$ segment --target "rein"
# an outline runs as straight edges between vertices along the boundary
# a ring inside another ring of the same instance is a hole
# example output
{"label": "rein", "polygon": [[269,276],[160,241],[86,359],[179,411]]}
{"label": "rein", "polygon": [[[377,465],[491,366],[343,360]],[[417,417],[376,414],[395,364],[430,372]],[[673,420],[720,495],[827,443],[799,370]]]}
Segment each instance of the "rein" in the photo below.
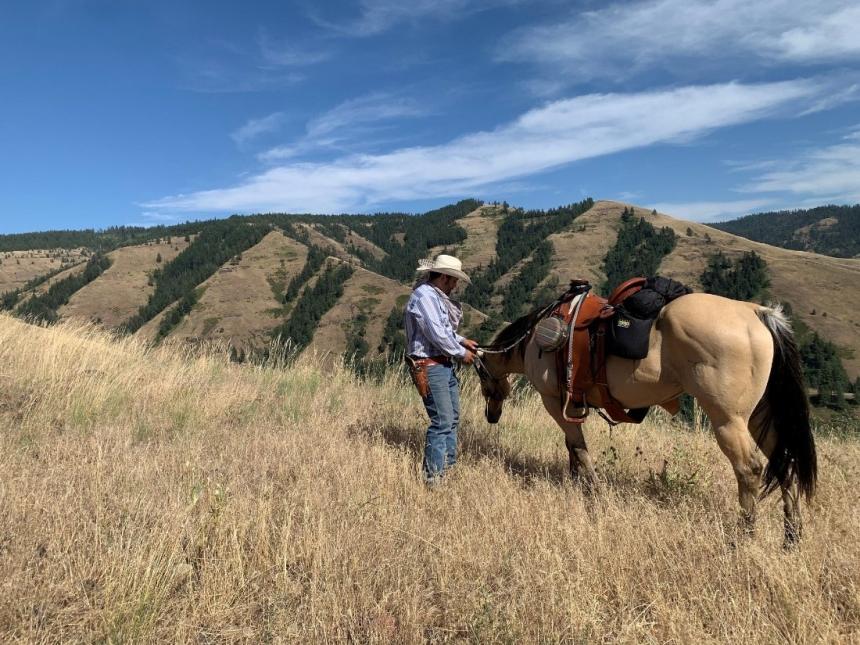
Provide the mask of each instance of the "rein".
{"label": "rein", "polygon": [[551,303],[542,309],[535,317],[533,322],[517,340],[505,347],[500,349],[494,344],[477,346],[477,357],[479,358],[484,354],[504,354],[510,351],[519,345],[524,340],[533,333],[535,326],[549,313],[562,302],[562,298]]}

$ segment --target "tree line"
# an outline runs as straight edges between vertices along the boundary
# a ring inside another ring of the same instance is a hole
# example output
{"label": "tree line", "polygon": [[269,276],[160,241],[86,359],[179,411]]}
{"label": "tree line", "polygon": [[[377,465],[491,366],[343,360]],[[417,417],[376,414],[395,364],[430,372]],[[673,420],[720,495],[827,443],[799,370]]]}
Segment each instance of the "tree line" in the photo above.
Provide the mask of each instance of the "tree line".
{"label": "tree line", "polygon": [[674,250],[677,240],[674,231],[668,227],[658,229],[641,217],[636,217],[632,208],[625,208],[620,219],[620,227],[615,244],[607,253],[604,258],[602,267],[606,277],[599,290],[606,296],[618,285],[631,278],[639,276],[649,277],[657,274],[662,259]]}
{"label": "tree line", "polygon": [[753,214],[732,221],[709,224],[709,226],[753,240],[785,248],[799,250],[807,250],[838,257],[855,257],[860,254],[860,204],[839,206],[829,205],[808,209],[800,209]]}
{"label": "tree line", "polygon": [[189,235],[217,220],[199,222],[190,222],[169,226],[162,225],[151,227],[122,226],[110,227],[105,229],[59,230],[0,235],[0,252],[16,251],[36,249],[52,249],[61,248],[66,249],[87,248],[105,253],[118,247],[139,244],[166,237]]}
{"label": "tree line", "polygon": [[721,251],[709,256],[706,268],[699,278],[705,292],[714,294],[737,300],[751,301],[763,294],[770,284],[766,263],[761,257],[753,251],[747,252],[735,260],[730,260]]}
{"label": "tree line", "polygon": [[324,250],[311,244],[308,249],[306,260],[301,271],[291,279],[283,295],[283,304],[287,304],[293,301],[298,295],[301,288],[319,269],[323,264],[327,256]]}
{"label": "tree line", "polygon": [[321,319],[343,294],[343,285],[353,272],[353,268],[348,264],[330,263],[313,286],[306,286],[296,301],[287,321],[273,330],[272,335],[283,345],[289,344],[291,349],[298,353],[310,343]]}

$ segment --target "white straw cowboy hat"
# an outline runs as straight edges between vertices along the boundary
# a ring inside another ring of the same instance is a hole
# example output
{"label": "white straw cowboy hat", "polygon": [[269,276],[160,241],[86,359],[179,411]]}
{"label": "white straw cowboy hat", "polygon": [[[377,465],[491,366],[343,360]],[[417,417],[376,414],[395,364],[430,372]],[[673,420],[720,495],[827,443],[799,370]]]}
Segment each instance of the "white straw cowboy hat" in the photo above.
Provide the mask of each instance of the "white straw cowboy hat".
{"label": "white straw cowboy hat", "polygon": [[434,260],[424,259],[419,261],[419,267],[415,270],[419,273],[434,272],[452,276],[471,284],[471,280],[462,270],[462,262],[457,258],[449,255],[439,254]]}

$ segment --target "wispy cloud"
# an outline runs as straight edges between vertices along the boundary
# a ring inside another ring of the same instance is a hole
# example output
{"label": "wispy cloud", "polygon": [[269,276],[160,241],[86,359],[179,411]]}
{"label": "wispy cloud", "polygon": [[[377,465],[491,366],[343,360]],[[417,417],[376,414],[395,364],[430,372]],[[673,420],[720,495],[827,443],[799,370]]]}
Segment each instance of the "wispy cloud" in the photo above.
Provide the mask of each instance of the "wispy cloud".
{"label": "wispy cloud", "polygon": [[229,212],[278,210],[332,212],[368,208],[374,205],[393,201],[461,195],[498,182],[523,178],[571,162],[625,150],[700,136],[716,129],[804,108],[826,88],[809,79],[774,83],[752,84],[731,83],[627,94],[594,94],[556,101],[525,113],[514,121],[492,130],[473,133],[440,145],[404,148],[383,154],[350,155],[325,163],[297,163],[270,168],[236,186],[167,197],[152,202],[148,207],[176,211]]}
{"label": "wispy cloud", "polygon": [[193,52],[187,53],[176,60],[188,80],[187,89],[199,92],[214,93],[234,93],[251,92],[281,88],[299,83],[306,78],[306,68],[330,59],[335,51],[300,42],[274,39],[266,30],[260,29],[254,42],[240,44],[230,41],[220,41],[192,45]]}
{"label": "wispy cloud", "polygon": [[696,69],[707,69],[733,59],[748,66],[757,60],[763,63],[786,62],[805,64],[860,59],[860,39],[855,31],[860,19],[860,7],[855,0],[694,0],[647,0],[643,2],[615,4],[596,10],[577,13],[567,20],[550,24],[523,28],[504,41],[495,55],[499,60],[553,64],[553,78],[558,79],[560,64],[567,78],[574,81],[602,78],[625,79],[651,68],[665,66],[689,66],[690,58],[697,61]]}
{"label": "wispy cloud", "polygon": [[229,135],[238,145],[242,145],[262,135],[277,131],[281,126],[286,118],[284,112],[275,112],[264,117],[249,120],[242,126]]}
{"label": "wispy cloud", "polygon": [[361,0],[360,5],[360,14],[351,21],[332,21],[327,19],[318,12],[312,12],[311,17],[318,25],[344,35],[359,37],[373,36],[384,32],[398,24],[405,22],[418,23],[429,18],[440,20],[453,20],[495,7],[516,4],[522,0],[412,0],[406,3],[399,0]]}
{"label": "wispy cloud", "polygon": [[808,199],[812,198],[819,203],[823,201],[839,203],[860,203],[860,127],[844,137],[840,143],[807,151],[801,158],[788,162],[772,162],[771,169],[760,174],[741,189],[745,192],[758,193],[786,193]]}
{"label": "wispy cloud", "polygon": [[766,207],[773,202],[769,199],[750,199],[748,200],[724,201],[673,202],[664,202],[651,204],[647,207],[655,209],[659,212],[690,221],[703,222],[723,221],[747,214]]}
{"label": "wispy cloud", "polygon": [[300,67],[317,64],[329,59],[333,56],[333,51],[318,48],[287,41],[277,41],[264,30],[260,30],[257,41],[261,57],[266,65],[272,67]]}
{"label": "wispy cloud", "polygon": [[395,119],[422,117],[432,112],[426,105],[421,105],[414,99],[387,92],[376,92],[344,102],[308,122],[306,126],[306,135],[299,140],[289,144],[276,146],[258,155],[259,160],[269,162],[294,158],[319,149],[342,149],[350,143],[361,139],[364,145],[369,137]]}

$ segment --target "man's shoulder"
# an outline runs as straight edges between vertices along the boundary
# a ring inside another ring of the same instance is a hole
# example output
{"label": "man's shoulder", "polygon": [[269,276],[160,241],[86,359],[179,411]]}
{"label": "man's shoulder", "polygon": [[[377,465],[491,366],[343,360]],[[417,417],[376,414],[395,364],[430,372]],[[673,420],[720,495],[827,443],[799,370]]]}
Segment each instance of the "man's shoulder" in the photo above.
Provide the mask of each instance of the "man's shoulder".
{"label": "man's shoulder", "polygon": [[438,295],[432,285],[425,283],[415,288],[412,293],[407,304],[407,309],[412,306],[416,305],[419,300],[425,302],[429,300],[436,302],[438,301]]}

